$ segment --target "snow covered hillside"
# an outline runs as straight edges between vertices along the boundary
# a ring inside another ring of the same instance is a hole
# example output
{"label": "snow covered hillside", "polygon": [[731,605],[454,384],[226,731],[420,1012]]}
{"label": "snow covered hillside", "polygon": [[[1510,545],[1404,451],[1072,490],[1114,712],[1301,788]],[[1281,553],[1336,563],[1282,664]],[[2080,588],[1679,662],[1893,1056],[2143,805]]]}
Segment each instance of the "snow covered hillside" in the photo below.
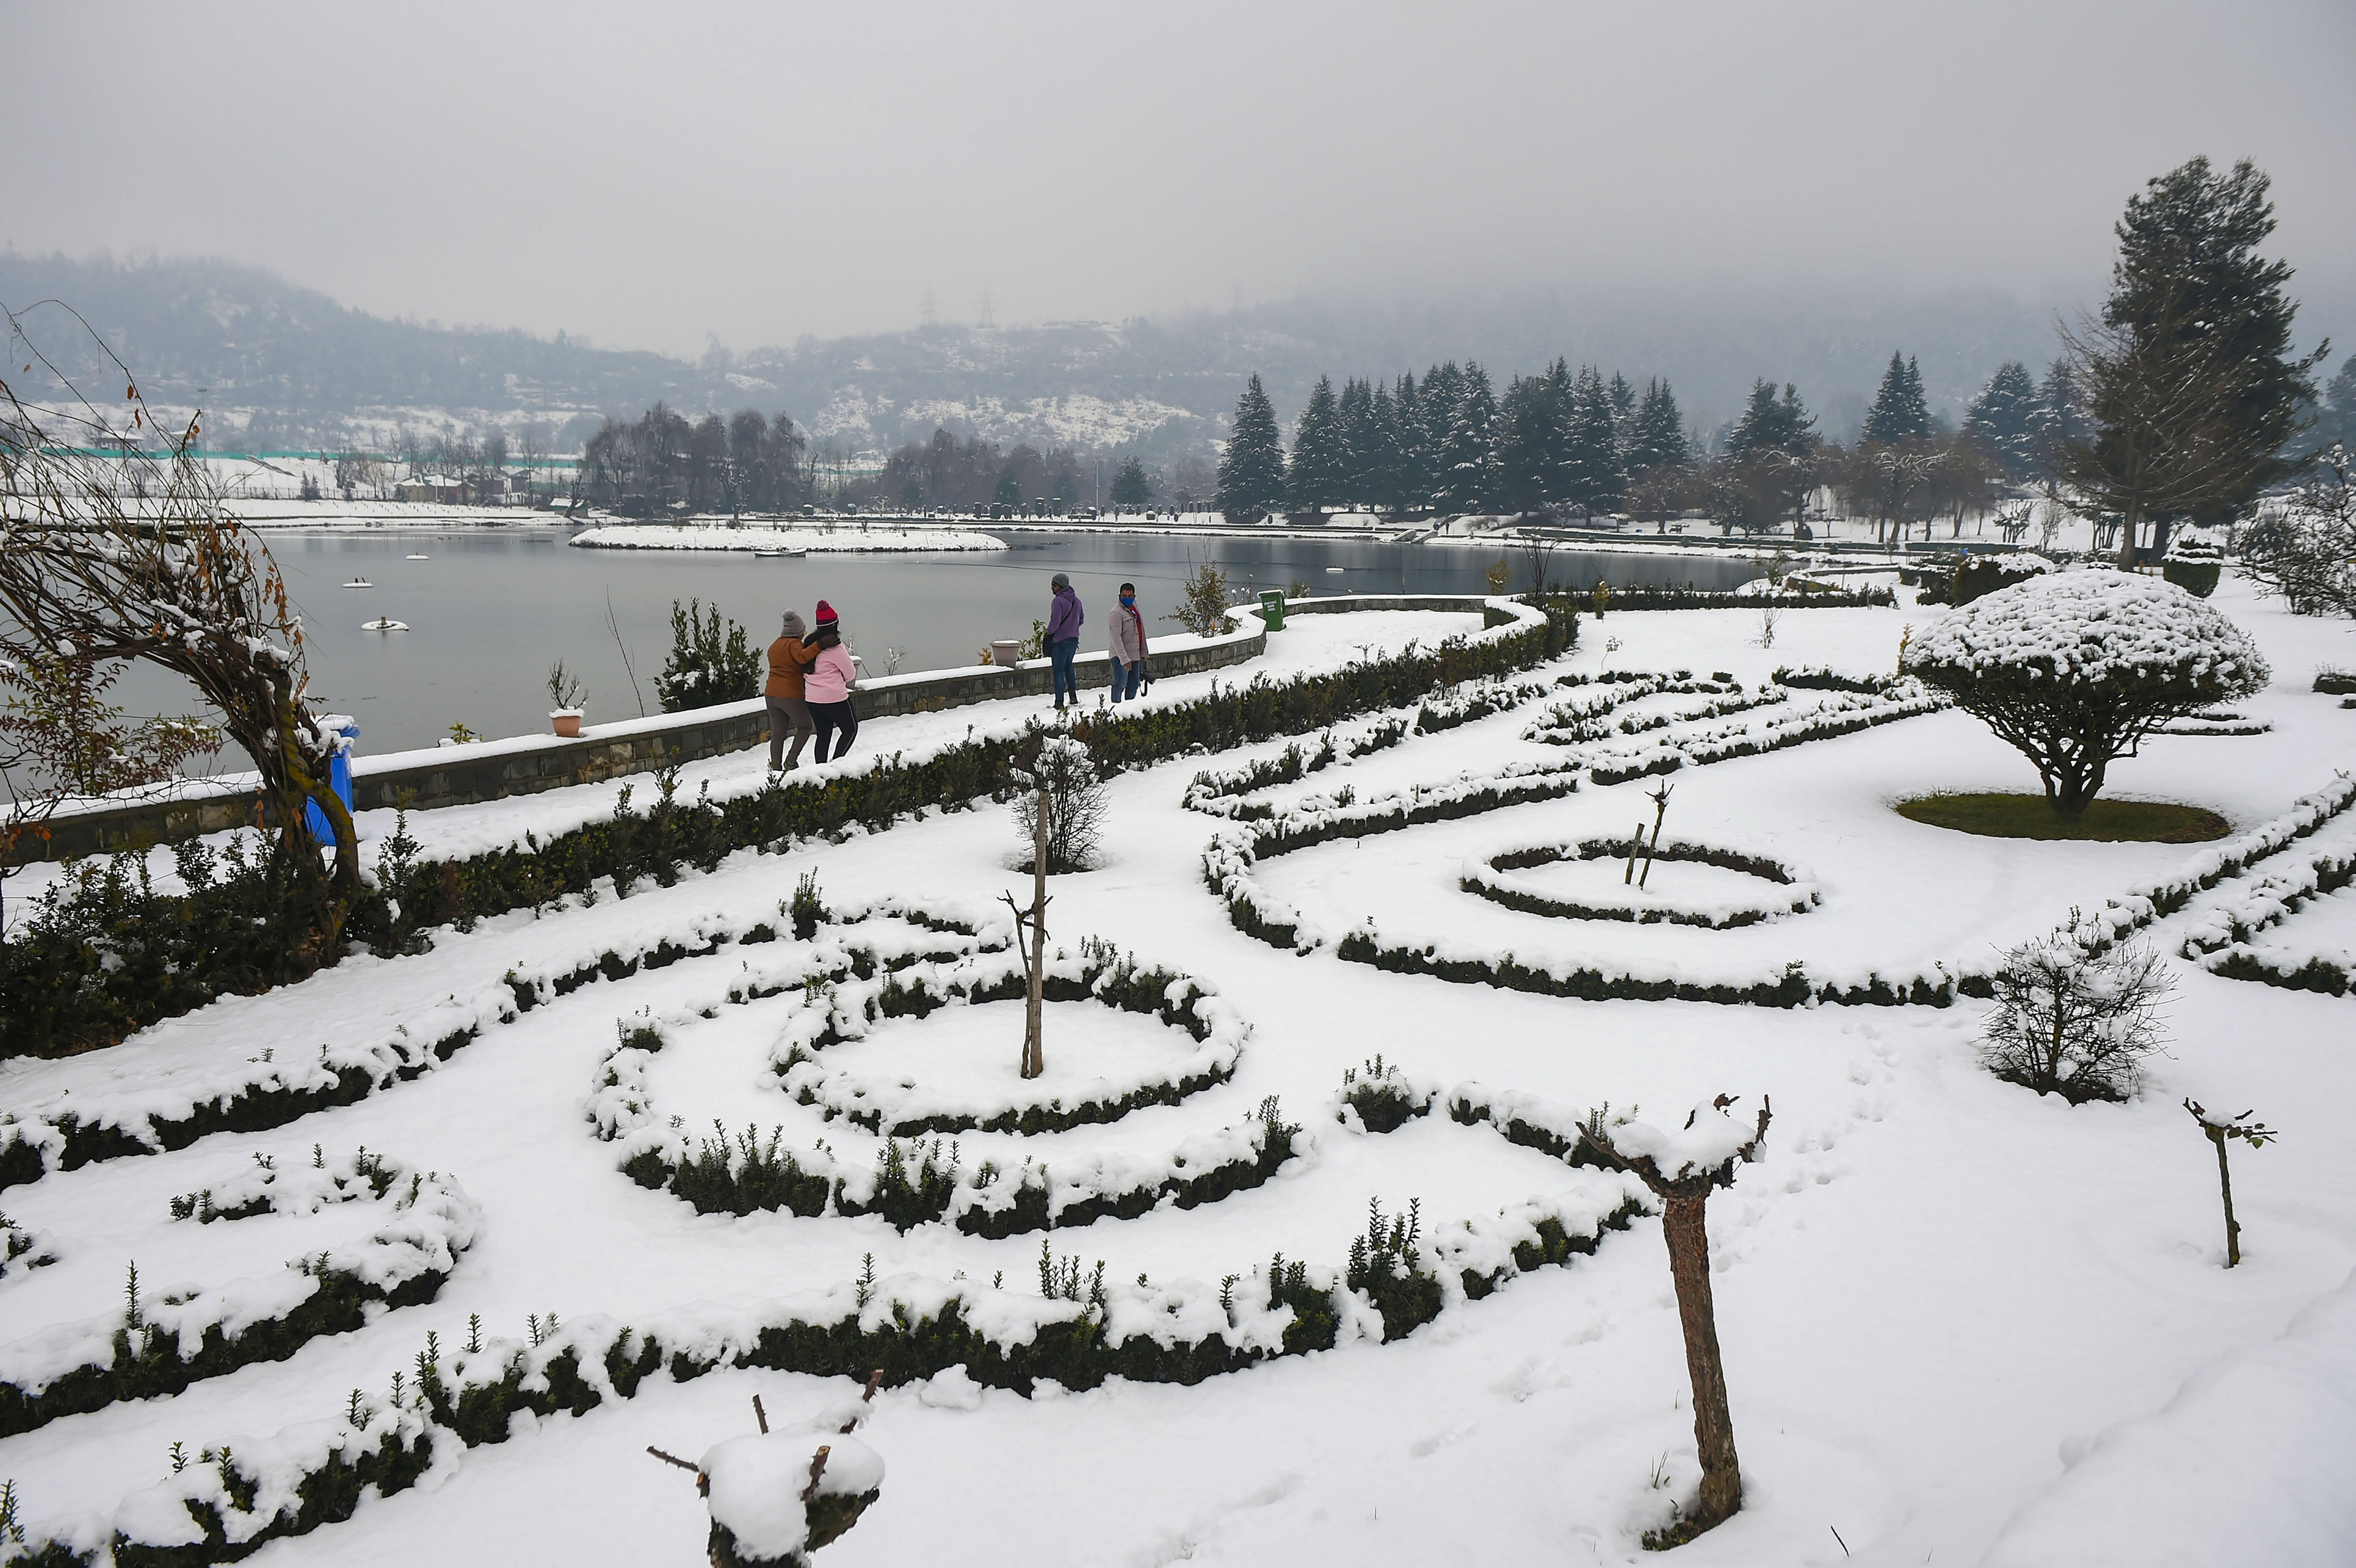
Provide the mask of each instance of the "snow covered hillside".
{"label": "snow covered hillside", "polygon": [[[1938,609],[1791,609],[1763,648],[1755,611],[1608,613],[1554,662],[1298,736],[1114,775],[1099,868],[1052,879],[1044,1079],[1017,1077],[1024,1010],[1004,891],[1028,897],[1027,844],[990,801],[492,918],[164,1023],[79,1058],[0,1062],[0,1459],[36,1542],[256,1552],[259,1565],[701,1562],[707,1505],[647,1447],[696,1456],[770,1420],[803,1424],[886,1374],[844,1462],[881,1494],[819,1563],[1633,1563],[1697,1484],[1684,1346],[1653,1200],[1629,1178],[1566,1157],[1590,1111],[1676,1125],[1715,1094],[1774,1108],[1760,1157],[1709,1204],[1712,1282],[1746,1488],[1740,1513],[1676,1553],[1692,1564],[2332,1564],[2356,1560],[2356,1160],[2340,1109],[2356,1093],[2356,998],[2275,981],[2356,963],[2356,713],[2308,688],[2318,666],[2356,664],[2347,625],[2281,614],[2231,579],[2211,602],[2256,639],[2275,673],[2236,724],[2153,737],[2112,768],[2104,795],[2204,805],[2233,827],[2216,844],[2034,842],[1967,837],[1900,817],[1892,802],[1935,790],[2034,790],[2022,757],[1893,669]],[[2076,919],[2152,943],[2176,979],[2165,1056],[2134,1102],[2069,1106],[1994,1080],[1975,1057],[1998,950]],[[1250,669],[1156,681],[1146,705],[1173,709],[1263,669],[1279,677],[1482,632],[1477,615],[1390,612],[1295,616]],[[409,817],[427,859],[481,854],[612,816],[619,782]],[[1037,718],[1002,705],[872,720],[822,783]],[[2244,1263],[2225,1271],[2214,1155],[2179,1100],[2260,1115],[2282,1141],[2233,1154]],[[683,767],[680,799],[758,790],[755,752]],[[1350,1288],[1349,1267],[1392,1240],[1431,1289]],[[1661,854],[1637,886],[1624,848],[1667,783]],[[361,814],[369,856],[394,822]]]}

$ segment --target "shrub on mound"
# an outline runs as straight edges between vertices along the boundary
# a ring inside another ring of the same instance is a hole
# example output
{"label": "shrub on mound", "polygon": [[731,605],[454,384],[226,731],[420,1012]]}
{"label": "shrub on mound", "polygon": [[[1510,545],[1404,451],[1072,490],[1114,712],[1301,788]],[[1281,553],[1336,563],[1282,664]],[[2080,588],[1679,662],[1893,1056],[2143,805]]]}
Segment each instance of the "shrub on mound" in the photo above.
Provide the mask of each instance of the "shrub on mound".
{"label": "shrub on mound", "polygon": [[1907,649],[1902,667],[1985,722],[2036,765],[2052,809],[2067,816],[2080,815],[2102,786],[2107,764],[2164,722],[2258,692],[2271,677],[2268,665],[2252,639],[2210,606],[2171,584],[2132,574],[2091,571],[2038,576],[1986,596],[1946,615]]}

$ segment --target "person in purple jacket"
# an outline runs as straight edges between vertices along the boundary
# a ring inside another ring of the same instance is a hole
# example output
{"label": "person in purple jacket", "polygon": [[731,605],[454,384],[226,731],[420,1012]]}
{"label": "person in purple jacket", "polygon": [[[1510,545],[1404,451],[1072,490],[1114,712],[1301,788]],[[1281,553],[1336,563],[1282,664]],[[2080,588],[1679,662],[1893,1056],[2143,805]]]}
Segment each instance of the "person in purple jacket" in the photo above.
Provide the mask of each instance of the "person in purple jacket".
{"label": "person in purple jacket", "polygon": [[1074,706],[1078,702],[1073,663],[1084,618],[1084,610],[1067,575],[1058,571],[1052,579],[1052,605],[1044,637],[1051,658],[1055,705],[1056,711],[1064,710],[1067,689]]}

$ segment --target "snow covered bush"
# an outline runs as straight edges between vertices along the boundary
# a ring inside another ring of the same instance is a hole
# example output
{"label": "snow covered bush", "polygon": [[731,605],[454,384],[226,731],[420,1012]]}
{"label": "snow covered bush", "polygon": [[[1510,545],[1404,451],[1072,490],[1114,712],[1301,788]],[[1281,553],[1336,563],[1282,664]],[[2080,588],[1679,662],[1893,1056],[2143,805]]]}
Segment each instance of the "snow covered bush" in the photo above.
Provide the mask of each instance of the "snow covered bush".
{"label": "snow covered bush", "polygon": [[744,627],[724,618],[716,604],[706,615],[695,599],[683,608],[674,600],[671,609],[673,645],[663,668],[655,677],[661,709],[669,712],[755,698],[760,691],[760,653],[750,645]]}
{"label": "snow covered bush", "polygon": [[1009,768],[1014,792],[1011,809],[1027,845],[1037,837],[1041,795],[1046,804],[1046,870],[1051,874],[1084,871],[1097,863],[1107,803],[1105,790],[1085,741],[1073,735],[1042,733]]}
{"label": "snow covered bush", "polygon": [[2053,561],[2030,550],[2015,553],[1978,555],[1968,557],[1957,565],[1954,579],[1954,600],[1959,605],[1969,603],[1987,594],[2054,571]]}
{"label": "snow covered bush", "polygon": [[2062,815],[2078,816],[2101,789],[2108,762],[2131,752],[2140,739],[2167,721],[2261,691],[2272,673],[2254,641],[2216,611],[2171,584],[2126,573],[2082,571],[2040,576],[1986,596],[1944,616],[1907,647],[1902,670],[1944,692],[2029,758],[2040,775],[2049,803]]}
{"label": "snow covered bush", "polygon": [[2139,1086],[2143,1061],[2161,1047],[2158,1007],[2173,987],[2158,951],[2137,942],[2095,951],[2082,933],[2076,910],[2068,926],[2010,949],[1992,981],[1997,1005],[1985,1025],[1980,1060],[1997,1078],[2080,1104],[2091,1100],[2125,1100]]}
{"label": "snow covered bush", "polygon": [[2254,525],[2242,538],[2243,567],[2262,591],[2284,598],[2294,613],[2356,615],[2356,487],[2350,483],[2356,475],[2356,454],[2337,443],[2319,458],[2319,476],[2300,490],[2289,507]]}
{"label": "snow covered bush", "polygon": [[2162,566],[2164,579],[2203,600],[2211,596],[2220,578],[2223,553],[2211,530],[2189,525],[2175,531]]}

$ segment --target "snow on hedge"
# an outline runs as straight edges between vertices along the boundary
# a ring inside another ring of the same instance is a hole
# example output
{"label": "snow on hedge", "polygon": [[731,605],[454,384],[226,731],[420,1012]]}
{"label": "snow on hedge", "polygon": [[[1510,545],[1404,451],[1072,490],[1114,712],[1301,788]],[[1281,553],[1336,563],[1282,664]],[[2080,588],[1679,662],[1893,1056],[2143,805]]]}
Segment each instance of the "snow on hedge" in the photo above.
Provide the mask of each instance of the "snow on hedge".
{"label": "snow on hedge", "polygon": [[[484,1220],[479,1207],[450,1175],[378,1166],[392,1180],[368,1198],[376,1222],[364,1239],[291,1260],[280,1274],[201,1289],[177,1299],[132,1300],[123,1309],[56,1324],[0,1347],[0,1424],[23,1431],[68,1412],[42,1405],[37,1397],[70,1377],[91,1385],[91,1397],[70,1401],[77,1408],[95,1408],[106,1402],[103,1380],[119,1374],[146,1392],[145,1370],[155,1362],[186,1366],[206,1357],[193,1375],[209,1376],[232,1370],[236,1342],[258,1329],[286,1329],[309,1301],[331,1288],[355,1291],[362,1298],[382,1300],[422,1290],[429,1296],[476,1240]],[[288,1194],[296,1204],[310,1200],[326,1183],[297,1182]],[[208,1349],[215,1332],[232,1348],[226,1354]],[[268,1184],[253,1182],[257,1196]]]}

